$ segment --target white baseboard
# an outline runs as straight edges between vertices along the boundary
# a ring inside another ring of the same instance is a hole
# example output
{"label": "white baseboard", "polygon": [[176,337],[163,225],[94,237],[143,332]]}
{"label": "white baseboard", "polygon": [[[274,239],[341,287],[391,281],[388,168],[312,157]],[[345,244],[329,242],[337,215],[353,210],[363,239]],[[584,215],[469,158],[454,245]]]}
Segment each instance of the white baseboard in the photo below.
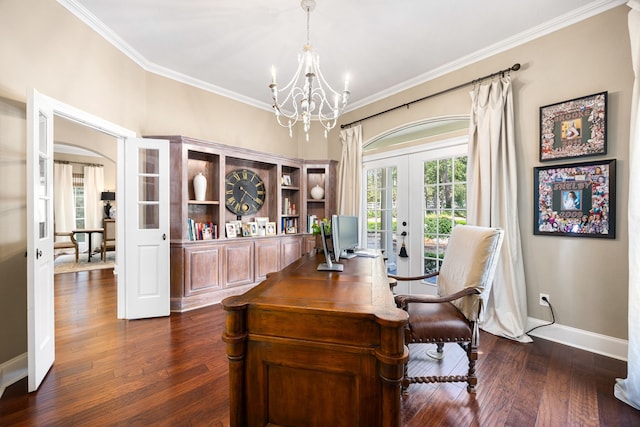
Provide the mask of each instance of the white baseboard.
{"label": "white baseboard", "polygon": [[[532,331],[529,335],[577,348],[620,360],[627,361],[628,349],[628,341],[621,339],[557,324],[541,327]],[[545,325],[550,322],[529,317],[527,320],[527,330],[540,325]]]}
{"label": "white baseboard", "polygon": [[21,355],[7,361],[0,365],[0,397],[2,397],[5,389],[16,382],[28,376],[28,365],[27,352]]}

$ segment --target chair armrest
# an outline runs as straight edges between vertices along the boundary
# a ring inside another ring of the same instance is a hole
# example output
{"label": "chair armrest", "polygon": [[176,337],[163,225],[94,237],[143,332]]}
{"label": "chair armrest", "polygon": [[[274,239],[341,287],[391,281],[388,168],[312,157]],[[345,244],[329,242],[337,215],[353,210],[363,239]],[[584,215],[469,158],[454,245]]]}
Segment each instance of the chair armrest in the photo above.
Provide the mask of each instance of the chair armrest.
{"label": "chair armrest", "polygon": [[477,288],[466,288],[454,293],[446,296],[428,295],[423,295],[419,294],[415,295],[396,295],[395,300],[397,307],[406,310],[409,303],[439,303],[450,302],[469,295],[478,295],[482,292]]}
{"label": "chair armrest", "polygon": [[425,275],[420,276],[406,277],[389,274],[388,275],[389,278],[395,279],[401,281],[407,281],[422,280],[433,277],[437,276],[439,273],[439,271],[435,271],[429,273]]}
{"label": "chair armrest", "polygon": [[75,238],[75,233],[71,232],[54,232],[54,236],[63,237],[69,237],[71,241],[73,244],[77,244],[77,242]]}

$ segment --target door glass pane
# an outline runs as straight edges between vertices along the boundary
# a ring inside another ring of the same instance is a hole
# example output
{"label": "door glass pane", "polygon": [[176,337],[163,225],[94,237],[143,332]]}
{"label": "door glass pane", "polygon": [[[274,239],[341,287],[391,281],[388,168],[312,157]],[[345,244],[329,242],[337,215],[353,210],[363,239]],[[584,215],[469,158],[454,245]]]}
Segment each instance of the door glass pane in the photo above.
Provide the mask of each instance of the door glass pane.
{"label": "door glass pane", "polygon": [[139,223],[141,229],[159,229],[159,208],[158,204],[152,205],[139,204]]}
{"label": "door glass pane", "polygon": [[159,166],[158,164],[159,152],[157,149],[140,148],[138,152],[138,223],[140,229],[159,229]]}
{"label": "door glass pane", "polygon": [[158,188],[159,176],[139,176],[139,189],[140,199],[144,201],[159,201],[159,186]]}
{"label": "door glass pane", "polygon": [[388,259],[387,266],[389,273],[395,274],[397,270],[396,253],[397,203],[397,171],[395,167],[371,169],[367,173],[367,238],[366,247],[382,249]]}
{"label": "door glass pane", "polygon": [[[425,198],[423,210],[424,226],[424,255],[423,259],[424,273],[439,270],[445,255],[448,239],[452,229],[457,224],[466,224],[466,156],[461,156],[424,162],[424,190]],[[427,280],[435,283],[436,279],[432,278]]]}
{"label": "door glass pane", "polygon": [[47,132],[48,128],[47,122],[47,118],[41,111],[39,114],[39,134],[38,149],[40,153],[47,153]]}
{"label": "door glass pane", "polygon": [[139,151],[139,172],[145,174],[159,174],[159,153],[157,149],[153,149],[141,148]]}
{"label": "door glass pane", "polygon": [[49,201],[45,198],[40,198],[38,202],[38,207],[36,210],[36,214],[37,216],[36,221],[38,225],[38,231],[40,240],[48,236],[48,216],[47,214],[49,206]]}
{"label": "door glass pane", "polygon": [[39,161],[38,189],[38,193],[39,197],[47,197],[47,159],[41,156],[40,155]]}
{"label": "door glass pane", "polygon": [[38,206],[36,210],[36,222],[38,225],[38,233],[40,239],[48,237],[49,225],[49,205],[50,201],[48,175],[48,160],[46,156],[47,150],[47,119],[45,115],[41,113],[39,115],[39,134],[38,149],[39,151],[37,184],[38,198]]}

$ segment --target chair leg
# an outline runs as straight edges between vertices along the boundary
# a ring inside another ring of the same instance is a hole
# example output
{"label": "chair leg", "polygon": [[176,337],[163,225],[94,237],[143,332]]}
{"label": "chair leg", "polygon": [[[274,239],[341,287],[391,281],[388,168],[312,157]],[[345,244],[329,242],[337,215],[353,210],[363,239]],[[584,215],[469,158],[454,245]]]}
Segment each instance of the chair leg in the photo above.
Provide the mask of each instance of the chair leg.
{"label": "chair leg", "polygon": [[467,354],[469,361],[469,369],[467,379],[468,384],[467,388],[468,392],[474,394],[476,393],[477,377],[475,371],[475,365],[478,358],[478,347],[476,342],[473,340],[466,345]]}
{"label": "chair leg", "polygon": [[437,360],[442,360],[444,357],[443,346],[444,348],[444,343],[436,343],[437,348],[436,351],[430,350],[426,350],[426,354],[430,357]]}
{"label": "chair leg", "polygon": [[404,364],[404,373],[401,384],[401,393],[406,396],[410,383],[408,375],[408,362]]}

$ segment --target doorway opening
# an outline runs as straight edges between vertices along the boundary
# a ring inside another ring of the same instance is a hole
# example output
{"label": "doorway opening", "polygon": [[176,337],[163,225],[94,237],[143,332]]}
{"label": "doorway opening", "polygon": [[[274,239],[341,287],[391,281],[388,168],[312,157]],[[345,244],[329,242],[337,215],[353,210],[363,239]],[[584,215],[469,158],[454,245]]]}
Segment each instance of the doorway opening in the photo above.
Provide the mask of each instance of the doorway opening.
{"label": "doorway opening", "polygon": [[[100,197],[102,191],[116,191],[117,166],[117,140],[112,136],[75,122],[59,117],[54,117],[54,147],[53,151],[54,167],[54,228],[56,232],[72,233],[79,247],[79,262],[75,263],[69,256],[65,256],[65,250],[54,254],[56,274],[62,272],[92,270],[105,267],[101,261],[100,249],[102,244],[103,234],[98,232],[89,234],[80,230],[101,229],[105,210]],[[56,175],[55,170],[66,168],[66,174]],[[109,257],[113,258],[113,251]],[[108,265],[115,265],[113,261]],[[92,247],[88,247],[90,242]]]}

